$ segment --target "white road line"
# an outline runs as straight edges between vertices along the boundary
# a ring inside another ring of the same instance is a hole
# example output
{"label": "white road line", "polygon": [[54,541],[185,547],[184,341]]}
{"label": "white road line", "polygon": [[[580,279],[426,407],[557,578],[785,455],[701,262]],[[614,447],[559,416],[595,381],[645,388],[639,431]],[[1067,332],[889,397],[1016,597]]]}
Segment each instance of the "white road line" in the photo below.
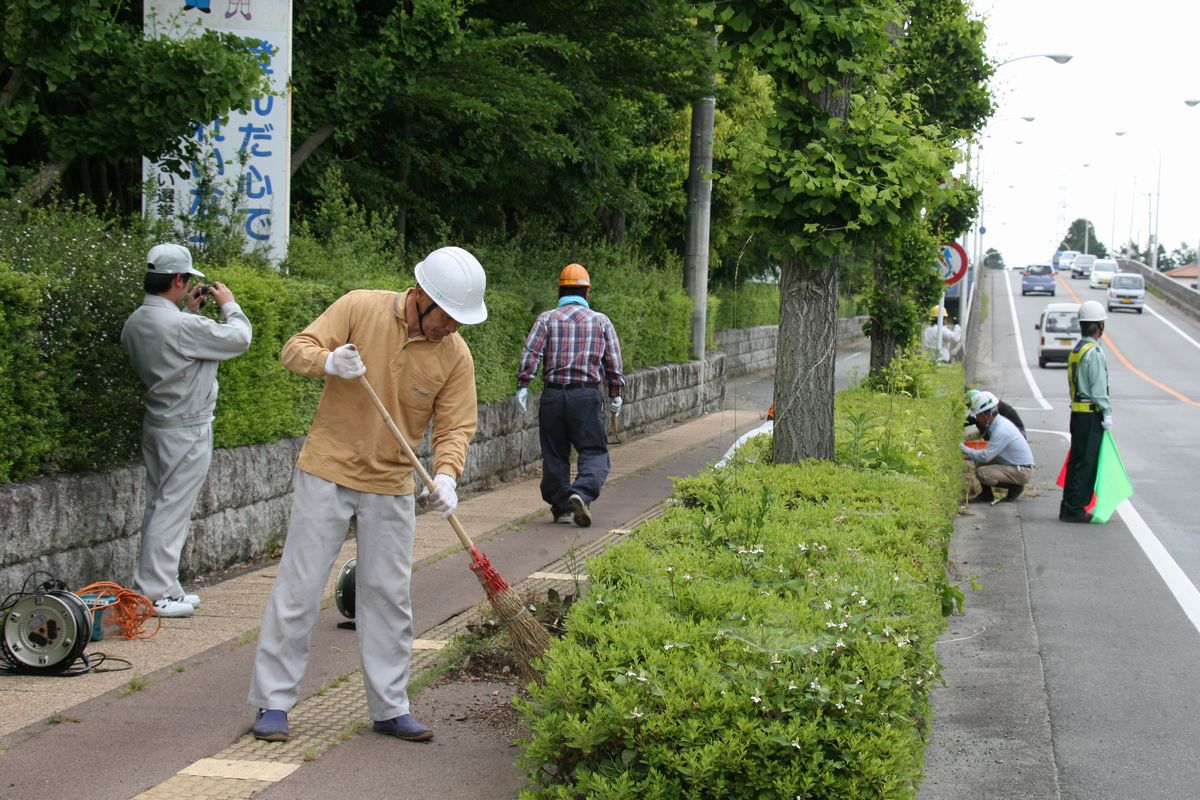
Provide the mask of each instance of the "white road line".
{"label": "white road line", "polygon": [[1177,333],[1196,348],[1200,349],[1200,342],[1198,342],[1149,306],[1147,304],[1145,307],[1147,311]]}
{"label": "white road line", "polygon": [[1200,632],[1200,593],[1144,521],[1128,499],[1115,509],[1164,581],[1195,628]]}
{"label": "white road line", "polygon": [[[1118,506],[1116,511],[1139,545],[1197,631],[1200,632],[1200,592],[1179,566],[1137,511],[1128,498]],[[1028,429],[1032,433],[1041,433],[1061,436],[1069,441],[1070,435],[1063,431],[1039,429]]]}
{"label": "white road line", "polygon": [[1043,410],[1050,410],[1054,407],[1046,401],[1035,381],[1024,354],[1023,345],[1011,282],[1007,271],[1004,272],[1003,279],[1007,292],[1016,343],[1018,359],[1031,391]]}

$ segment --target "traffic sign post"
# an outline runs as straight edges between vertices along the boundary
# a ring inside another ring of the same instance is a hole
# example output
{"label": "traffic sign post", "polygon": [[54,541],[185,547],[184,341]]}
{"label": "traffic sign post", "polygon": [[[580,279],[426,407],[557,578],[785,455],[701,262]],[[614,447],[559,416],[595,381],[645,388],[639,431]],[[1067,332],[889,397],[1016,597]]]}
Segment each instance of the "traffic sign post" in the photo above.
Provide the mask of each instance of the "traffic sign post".
{"label": "traffic sign post", "polygon": [[966,274],[968,266],[968,261],[965,249],[955,241],[941,246],[938,262],[938,270],[946,286],[951,286],[959,282]]}

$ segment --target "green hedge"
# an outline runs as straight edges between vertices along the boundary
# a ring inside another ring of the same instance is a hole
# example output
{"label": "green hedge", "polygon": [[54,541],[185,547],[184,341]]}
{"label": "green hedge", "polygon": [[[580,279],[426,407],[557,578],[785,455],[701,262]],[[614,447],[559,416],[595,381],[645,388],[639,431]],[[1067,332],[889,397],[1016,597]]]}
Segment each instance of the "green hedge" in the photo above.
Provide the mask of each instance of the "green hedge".
{"label": "green hedge", "polygon": [[775,283],[746,283],[737,288],[726,286],[719,287],[712,293],[719,301],[715,315],[715,326],[717,330],[736,328],[746,328],[764,325],[775,325],[779,324],[780,303],[779,286]]}
{"label": "green hedge", "polygon": [[[18,481],[39,474],[106,469],[140,459],[141,385],[130,369],[118,338],[125,320],[141,300],[145,252],[157,238],[137,220],[107,221],[85,207],[53,205],[30,208],[8,202],[0,204],[0,435],[0,482]],[[403,258],[390,250],[388,224],[337,198],[320,206],[311,222],[296,226],[285,274],[245,264],[212,263],[199,253],[196,262],[207,278],[228,284],[255,328],[249,353],[222,364],[214,439],[218,448],[267,442],[307,432],[323,381],[298,377],[284,370],[277,359],[282,344],[347,290],[366,287],[397,290],[413,285],[411,269],[420,258]],[[463,329],[475,357],[478,400],[484,404],[512,395],[523,343],[536,315],[554,305],[558,271],[571,260],[586,264],[594,280],[593,308],[610,316],[621,340],[626,370],[689,359],[691,302],[683,291],[680,263],[649,264],[629,249],[599,245],[581,249],[526,238],[470,245],[488,271],[488,321]]]}
{"label": "green hedge", "polygon": [[[919,784],[929,717],[929,690],[939,671],[934,645],[952,595],[943,567],[961,480],[955,441],[960,434],[961,371],[949,370],[931,379],[932,391],[922,399],[853,391],[839,395],[839,453],[857,428],[847,423],[845,405],[882,422],[900,451],[922,454],[904,462],[908,473],[821,462],[777,466],[752,459],[677,482],[673,509],[588,563],[589,592],[570,609],[566,637],[554,643],[543,662],[545,683],[519,704],[531,734],[521,761],[533,786],[523,798],[912,798]],[[770,436],[754,442],[769,449]]]}

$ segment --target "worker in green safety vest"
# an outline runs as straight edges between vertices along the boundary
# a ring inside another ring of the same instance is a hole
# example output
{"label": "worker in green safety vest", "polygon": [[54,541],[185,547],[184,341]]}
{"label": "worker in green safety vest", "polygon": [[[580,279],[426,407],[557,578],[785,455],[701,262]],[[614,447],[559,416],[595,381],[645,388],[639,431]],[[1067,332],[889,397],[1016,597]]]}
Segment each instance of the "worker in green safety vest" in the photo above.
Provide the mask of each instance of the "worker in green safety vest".
{"label": "worker in green safety vest", "polygon": [[1108,391],[1108,373],[1105,357],[1100,345],[1107,316],[1104,308],[1098,301],[1086,301],[1080,305],[1079,319],[1082,337],[1068,357],[1068,386],[1071,399],[1070,433],[1071,443],[1060,510],[1060,521],[1084,524],[1091,521],[1091,514],[1084,509],[1091,501],[1094,491],[1100,447],[1104,432],[1112,429],[1112,411]]}

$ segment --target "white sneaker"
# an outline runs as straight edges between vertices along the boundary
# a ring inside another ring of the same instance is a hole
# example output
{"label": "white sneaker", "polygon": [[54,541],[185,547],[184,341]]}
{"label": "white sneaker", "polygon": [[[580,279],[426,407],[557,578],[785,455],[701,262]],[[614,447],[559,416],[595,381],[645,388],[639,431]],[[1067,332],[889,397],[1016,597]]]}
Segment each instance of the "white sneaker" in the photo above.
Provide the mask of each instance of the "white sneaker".
{"label": "white sneaker", "polygon": [[193,606],[179,600],[167,598],[153,602],[153,606],[159,617],[168,618],[176,618],[189,617],[193,615],[195,611]]}
{"label": "white sneaker", "polygon": [[193,606],[193,608],[198,608],[200,604],[200,597],[195,594],[189,594],[185,593],[179,600],[184,603]]}

